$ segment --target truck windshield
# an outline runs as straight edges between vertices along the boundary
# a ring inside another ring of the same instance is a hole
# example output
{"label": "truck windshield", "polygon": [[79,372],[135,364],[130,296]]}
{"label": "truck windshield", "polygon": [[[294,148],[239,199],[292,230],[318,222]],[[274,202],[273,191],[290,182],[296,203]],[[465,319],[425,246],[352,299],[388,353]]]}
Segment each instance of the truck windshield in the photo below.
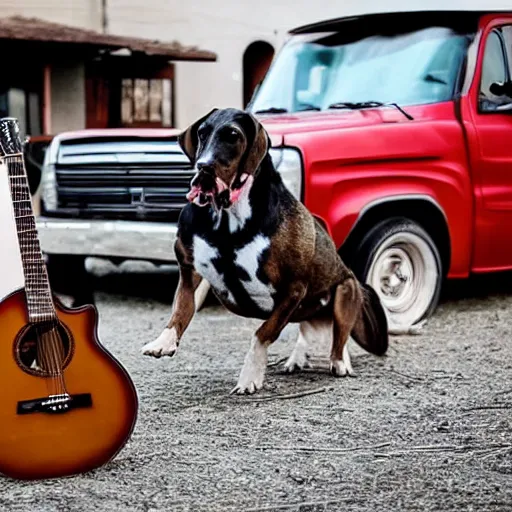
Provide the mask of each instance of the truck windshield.
{"label": "truck windshield", "polygon": [[335,32],[292,37],[279,53],[249,108],[253,112],[294,112],[306,110],[326,110],[337,103],[392,102],[402,105],[424,104],[447,101],[453,98],[458,73],[470,38],[445,27],[429,27],[420,30],[391,36],[375,35],[346,43],[341,41],[341,33]]}

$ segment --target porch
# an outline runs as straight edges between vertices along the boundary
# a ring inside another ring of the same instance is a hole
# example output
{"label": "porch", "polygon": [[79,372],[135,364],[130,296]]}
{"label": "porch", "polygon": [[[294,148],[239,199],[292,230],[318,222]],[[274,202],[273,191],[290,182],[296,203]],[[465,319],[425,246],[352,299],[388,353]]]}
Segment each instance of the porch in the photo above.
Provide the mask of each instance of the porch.
{"label": "porch", "polygon": [[23,136],[53,135],[62,131],[87,128],[150,127],[173,127],[175,123],[176,102],[174,61],[215,62],[217,57],[215,53],[194,47],[187,47],[175,42],[163,42],[111,35],[50,22],[41,19],[17,17],[0,18],[0,51],[3,56],[4,70],[0,79],[0,116],[12,116],[18,118]]}

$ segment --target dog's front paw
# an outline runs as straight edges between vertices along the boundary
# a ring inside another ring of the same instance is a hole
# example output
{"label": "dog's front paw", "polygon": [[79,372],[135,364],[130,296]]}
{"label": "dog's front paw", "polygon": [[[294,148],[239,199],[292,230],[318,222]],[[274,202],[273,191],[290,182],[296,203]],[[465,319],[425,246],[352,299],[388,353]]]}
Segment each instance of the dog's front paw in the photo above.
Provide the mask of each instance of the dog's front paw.
{"label": "dog's front paw", "polygon": [[237,385],[231,390],[231,394],[252,394],[261,389],[263,385],[267,363],[267,352],[265,347],[256,340],[245,358],[244,366],[242,368]]}
{"label": "dog's front paw", "polygon": [[145,345],[142,349],[142,354],[158,358],[165,356],[171,357],[176,353],[178,346],[178,340],[176,331],[173,327],[172,329],[166,328],[156,340]]}
{"label": "dog's front paw", "polygon": [[231,394],[235,393],[240,395],[247,394],[253,394],[257,391],[261,389],[263,385],[263,377],[257,377],[253,379],[240,379],[236,387],[232,389]]}

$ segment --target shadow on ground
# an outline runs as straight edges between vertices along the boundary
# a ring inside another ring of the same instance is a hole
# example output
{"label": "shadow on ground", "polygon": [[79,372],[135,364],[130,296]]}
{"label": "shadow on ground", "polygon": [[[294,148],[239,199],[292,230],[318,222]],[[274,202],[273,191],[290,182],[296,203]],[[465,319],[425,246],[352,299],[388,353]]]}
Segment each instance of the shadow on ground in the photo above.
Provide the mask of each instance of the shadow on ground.
{"label": "shadow on ground", "polygon": [[449,280],[445,282],[442,293],[440,302],[443,303],[469,299],[479,299],[488,298],[494,296],[505,296],[512,295],[512,272],[501,272],[483,275],[474,275],[467,279]]}
{"label": "shadow on ground", "polygon": [[[155,300],[167,304],[172,304],[175,291],[179,279],[179,275],[176,267],[169,265],[156,266],[140,262],[128,262],[119,267],[95,260],[90,266],[94,289],[104,293],[129,297]],[[481,299],[496,296],[505,296],[512,295],[512,272],[500,272],[486,275],[474,275],[467,279],[448,280],[444,283],[440,301],[441,304],[471,299]],[[211,292],[204,306],[216,304],[216,301]]]}

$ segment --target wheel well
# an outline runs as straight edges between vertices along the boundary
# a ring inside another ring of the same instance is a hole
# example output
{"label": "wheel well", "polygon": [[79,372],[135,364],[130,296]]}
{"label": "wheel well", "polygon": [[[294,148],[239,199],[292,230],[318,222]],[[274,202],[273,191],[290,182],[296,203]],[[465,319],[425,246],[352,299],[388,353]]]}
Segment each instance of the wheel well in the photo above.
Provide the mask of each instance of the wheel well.
{"label": "wheel well", "polygon": [[449,232],[446,218],[438,206],[430,200],[422,199],[398,199],[377,204],[366,211],[356,224],[339,250],[340,255],[347,265],[352,266],[354,256],[359,245],[367,233],[377,224],[388,218],[397,217],[407,218],[419,224],[431,237],[439,251],[444,273],[448,272],[451,256],[451,248]]}

